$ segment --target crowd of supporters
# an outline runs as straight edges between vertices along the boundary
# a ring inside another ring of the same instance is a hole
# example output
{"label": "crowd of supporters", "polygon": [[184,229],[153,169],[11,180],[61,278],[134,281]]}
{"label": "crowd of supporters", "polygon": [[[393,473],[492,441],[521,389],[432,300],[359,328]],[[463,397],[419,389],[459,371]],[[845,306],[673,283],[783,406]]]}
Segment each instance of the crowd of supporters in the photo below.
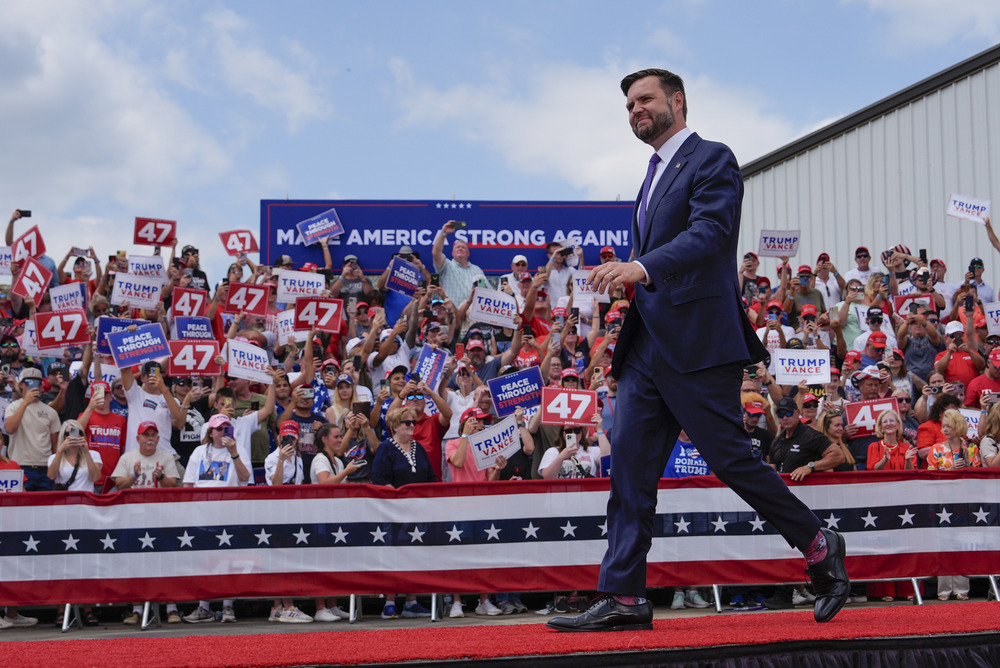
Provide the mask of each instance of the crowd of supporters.
{"label": "crowd of supporters", "polygon": [[[526,256],[512,252],[510,272],[492,280],[475,264],[468,244],[450,237],[456,227],[448,221],[436,235],[430,259],[403,245],[397,255],[417,266],[424,279],[398,320],[386,321],[387,272],[366,277],[353,254],[334,259],[326,242],[320,242],[326,265],[295,265],[287,255],[264,267],[243,256],[214,284],[200,266],[198,248],[173,245],[159,307],[143,309],[109,303],[116,274],[128,271],[128,258],[112,256],[105,267],[92,247],[74,258],[70,249],[57,265],[48,255],[36,259],[53,270],[52,286],[79,281],[87,285],[91,343],[54,358],[25,355],[23,322],[51,308],[47,296],[37,305],[5,290],[0,303],[5,319],[0,347],[4,447],[0,468],[22,468],[27,491],[61,489],[109,493],[127,488],[366,483],[399,486],[419,482],[600,477],[602,456],[609,453],[618,391],[609,364],[629,303],[629,293],[613,294],[610,303],[573,302],[572,271],[627,256],[629,251],[605,246],[594,259],[566,240],[547,244],[545,266],[529,267]],[[746,367],[743,388],[743,419],[755,453],[794,481],[819,472],[873,469],[958,469],[1000,465],[1000,335],[989,333],[984,307],[997,296],[983,280],[984,262],[978,258],[950,273],[945,263],[899,245],[874,257],[866,247],[856,248],[851,269],[841,272],[828,253],[795,268],[783,257],[773,278],[763,274],[754,252],[743,257],[739,285],[748,317],[768,349],[829,349],[832,381],[818,385],[778,385],[773,364]],[[110,358],[95,353],[96,318],[113,315],[160,323],[172,333],[172,292],[176,287],[207,290],[214,337],[246,341],[267,351],[273,383],[260,385],[225,375],[213,378],[170,377],[157,361],[116,371]],[[542,424],[539,414],[516,413],[522,448],[486,472],[471,466],[468,437],[489,426],[496,414],[487,381],[534,365],[548,384],[595,390],[600,398],[591,429]],[[277,316],[291,305],[278,303],[273,288],[266,316],[222,313],[230,283],[275,284],[281,268],[323,274],[327,295],[345,300],[344,319],[338,333],[310,331],[303,342],[280,343]],[[468,321],[473,292],[481,284],[512,294],[520,312],[511,329]],[[316,598],[312,616],[286,598],[274,600],[270,620],[281,622],[335,621],[347,616],[334,599]],[[874,435],[860,436],[844,415],[846,402],[894,397],[900,409],[878,414]],[[424,345],[451,352],[442,383],[432,388],[411,372]],[[663,476],[678,477],[711,473],[682,433]],[[187,616],[168,604],[168,622],[236,621],[232,600],[223,600],[219,616],[202,600]],[[527,610],[516,594],[477,593],[476,614],[511,614]],[[381,617],[426,617],[430,613],[411,594],[398,611],[390,594]],[[938,597],[968,598],[967,578],[940,578]],[[576,592],[556,598],[543,611],[565,612],[586,602]],[[698,590],[679,588],[672,607],[708,605]],[[755,591],[734,588],[730,602],[737,607],[765,598]],[[773,608],[809,600],[807,590],[769,598]],[[891,585],[871,585],[867,594],[888,600],[907,594]],[[9,606],[0,628],[36,623]],[[453,618],[464,615],[461,595],[456,591],[448,612]],[[959,407],[981,414],[974,430]],[[19,211],[7,227],[6,244],[11,245]],[[139,623],[138,605],[124,618],[127,624]],[[987,220],[991,243],[1000,246]],[[88,606],[86,622],[98,622]],[[851,600],[866,596],[861,586]]]}

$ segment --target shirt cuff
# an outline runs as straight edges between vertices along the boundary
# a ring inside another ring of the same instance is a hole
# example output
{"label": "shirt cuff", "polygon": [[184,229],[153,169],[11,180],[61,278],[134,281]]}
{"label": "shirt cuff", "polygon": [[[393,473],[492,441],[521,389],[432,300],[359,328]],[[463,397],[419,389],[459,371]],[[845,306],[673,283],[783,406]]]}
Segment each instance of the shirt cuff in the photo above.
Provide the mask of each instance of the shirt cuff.
{"label": "shirt cuff", "polygon": [[651,282],[648,272],[642,263],[637,260],[631,261],[636,264],[643,270],[645,278],[640,282],[644,285],[649,285]]}

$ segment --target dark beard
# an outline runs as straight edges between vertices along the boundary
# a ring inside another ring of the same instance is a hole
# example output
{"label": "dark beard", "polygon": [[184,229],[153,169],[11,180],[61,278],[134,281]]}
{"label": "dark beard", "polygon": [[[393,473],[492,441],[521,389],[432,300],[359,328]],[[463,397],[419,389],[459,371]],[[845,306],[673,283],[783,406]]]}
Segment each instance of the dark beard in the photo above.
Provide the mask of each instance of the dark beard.
{"label": "dark beard", "polygon": [[653,117],[650,125],[639,128],[632,128],[636,137],[645,142],[650,139],[654,139],[669,131],[675,123],[675,115],[670,109]]}

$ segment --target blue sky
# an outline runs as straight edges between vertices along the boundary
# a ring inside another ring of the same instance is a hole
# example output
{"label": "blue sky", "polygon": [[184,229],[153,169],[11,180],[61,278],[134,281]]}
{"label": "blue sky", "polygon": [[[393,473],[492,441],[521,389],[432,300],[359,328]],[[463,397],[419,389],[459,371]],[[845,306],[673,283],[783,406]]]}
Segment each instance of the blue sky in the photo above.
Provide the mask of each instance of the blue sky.
{"label": "blue sky", "polygon": [[0,209],[31,208],[51,248],[93,244],[102,255],[130,247],[132,220],[137,215],[178,219],[181,242],[199,245],[211,279],[220,279],[226,260],[216,233],[239,227],[258,228],[259,200],[268,198],[463,199],[572,200],[630,198],[642,176],[648,151],[629,132],[618,82],[628,71],[651,66],[671,68],[687,80],[690,125],[704,136],[729,143],[743,163],[990,47],[1000,41],[1000,4],[991,0],[845,0],[841,2],[739,1],[682,1],[625,5],[602,2],[148,2],[141,0],[5,0],[0,9],[0,119]]}

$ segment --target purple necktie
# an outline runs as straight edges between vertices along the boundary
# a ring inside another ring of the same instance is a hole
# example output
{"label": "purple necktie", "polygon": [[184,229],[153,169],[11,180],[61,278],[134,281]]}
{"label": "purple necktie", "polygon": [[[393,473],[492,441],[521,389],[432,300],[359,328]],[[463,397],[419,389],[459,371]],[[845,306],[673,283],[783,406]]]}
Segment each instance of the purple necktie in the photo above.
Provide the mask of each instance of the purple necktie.
{"label": "purple necktie", "polygon": [[659,153],[654,153],[650,159],[645,179],[643,185],[642,194],[637,219],[640,236],[640,245],[646,234],[646,204],[654,175],[656,170],[656,166],[661,160]]}

